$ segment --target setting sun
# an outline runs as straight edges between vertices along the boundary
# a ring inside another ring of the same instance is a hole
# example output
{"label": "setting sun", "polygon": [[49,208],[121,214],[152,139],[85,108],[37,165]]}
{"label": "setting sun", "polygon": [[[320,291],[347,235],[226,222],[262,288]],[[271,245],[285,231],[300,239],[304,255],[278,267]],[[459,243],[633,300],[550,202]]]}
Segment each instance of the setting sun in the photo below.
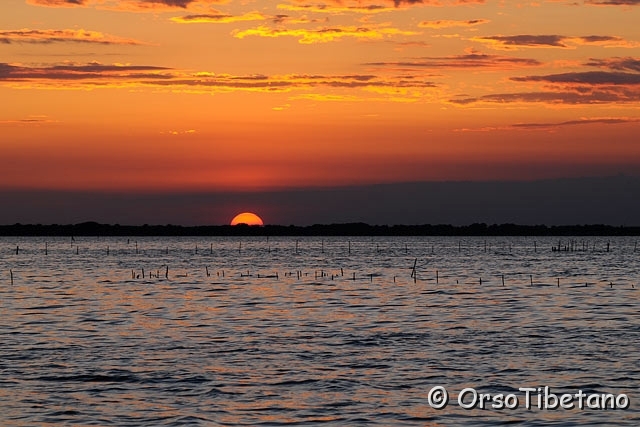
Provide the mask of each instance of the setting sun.
{"label": "setting sun", "polygon": [[261,226],[264,225],[263,220],[257,215],[253,213],[244,212],[237,215],[233,218],[230,224],[233,226],[240,224],[255,225]]}

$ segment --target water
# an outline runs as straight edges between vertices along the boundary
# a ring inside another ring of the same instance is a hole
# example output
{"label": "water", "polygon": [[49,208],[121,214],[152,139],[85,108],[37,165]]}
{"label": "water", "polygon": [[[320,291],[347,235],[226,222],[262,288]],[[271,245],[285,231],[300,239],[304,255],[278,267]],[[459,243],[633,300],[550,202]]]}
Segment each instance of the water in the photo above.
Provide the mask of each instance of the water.
{"label": "water", "polygon": [[[575,238],[574,252],[551,252],[551,246],[568,245],[569,238],[344,238],[105,238],[0,238],[0,426],[60,425],[179,426],[186,425],[385,425],[479,425],[521,422],[525,425],[638,425],[640,418],[639,305],[640,272],[634,238]],[[525,395],[519,387],[546,387],[556,394],[571,393],[627,395],[630,403],[628,409],[538,409],[536,392],[530,410],[525,407]],[[465,409],[458,404],[459,393],[466,388],[489,394],[514,394],[519,401],[517,409]],[[430,405],[428,395],[438,385],[449,392],[449,405],[439,411]]]}

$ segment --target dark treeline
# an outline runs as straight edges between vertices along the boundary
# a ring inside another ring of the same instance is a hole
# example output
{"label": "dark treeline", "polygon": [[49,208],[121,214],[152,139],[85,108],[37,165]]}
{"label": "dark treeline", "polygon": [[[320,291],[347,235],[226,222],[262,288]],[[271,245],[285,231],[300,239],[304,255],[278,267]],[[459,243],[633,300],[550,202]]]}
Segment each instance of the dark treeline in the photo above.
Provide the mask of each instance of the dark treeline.
{"label": "dark treeline", "polygon": [[363,223],[329,224],[325,225],[297,226],[266,225],[262,227],[245,225],[231,226],[227,225],[215,226],[145,225],[140,226],[99,224],[95,222],[85,222],[80,224],[66,225],[31,225],[17,224],[0,226],[0,236],[626,236],[640,236],[640,226],[631,227],[600,225],[583,225],[561,226],[498,224],[488,225],[481,222],[465,226],[441,225],[371,225]]}

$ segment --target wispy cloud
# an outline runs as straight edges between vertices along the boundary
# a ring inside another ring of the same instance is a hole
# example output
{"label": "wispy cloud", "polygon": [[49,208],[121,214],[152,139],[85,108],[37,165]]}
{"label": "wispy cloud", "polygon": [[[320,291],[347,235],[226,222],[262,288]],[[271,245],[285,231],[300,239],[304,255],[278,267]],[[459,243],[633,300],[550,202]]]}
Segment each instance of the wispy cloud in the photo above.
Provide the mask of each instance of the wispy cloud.
{"label": "wispy cloud", "polygon": [[296,12],[317,13],[322,13],[338,15],[347,13],[374,14],[394,11],[398,8],[378,4],[345,6],[339,3],[337,4],[278,4],[276,8],[283,10]]}
{"label": "wispy cloud", "polygon": [[537,130],[546,131],[553,130],[565,127],[569,127],[587,125],[615,125],[632,123],[636,123],[640,122],[640,118],[630,117],[597,117],[595,118],[583,118],[559,122],[537,123],[519,123],[503,126],[487,126],[475,128],[462,128],[454,129],[455,132],[484,132],[518,130]]}
{"label": "wispy cloud", "polygon": [[640,72],[640,59],[631,57],[612,57],[614,58],[601,59],[597,59],[591,58],[585,65],[587,66],[603,68],[619,71],[631,71]]}
{"label": "wispy cloud", "polygon": [[533,67],[542,65],[542,63],[536,59],[484,54],[478,53],[469,53],[469,54],[440,57],[424,57],[411,60],[395,62],[384,62],[368,63],[364,65],[375,66],[405,68],[453,68],[469,69],[473,68],[494,69],[511,69],[525,67]]}
{"label": "wispy cloud", "polygon": [[264,26],[240,31],[237,30],[232,33],[234,37],[241,39],[250,36],[255,36],[272,38],[285,37],[293,37],[298,39],[299,43],[304,44],[323,43],[337,41],[346,38],[352,38],[362,40],[377,40],[393,36],[410,36],[419,34],[418,32],[401,30],[401,29],[390,27],[367,27],[345,26],[324,27],[315,29],[294,29],[272,28]]}
{"label": "wispy cloud", "polygon": [[640,5],[640,0],[588,0],[584,2],[587,4],[599,6],[635,6]]}
{"label": "wispy cloud", "polygon": [[556,83],[576,85],[588,85],[592,86],[605,85],[640,85],[640,74],[620,72],[590,71],[584,72],[574,72],[536,76],[511,77],[511,81],[526,82],[539,82]]}
{"label": "wispy cloud", "polygon": [[0,125],[21,126],[39,126],[45,124],[56,123],[57,121],[48,118],[48,116],[29,116],[28,118],[22,119],[12,119],[0,120]]}
{"label": "wispy cloud", "polygon": [[462,97],[451,99],[450,103],[461,105],[467,105],[479,103],[497,103],[501,104],[514,103],[540,103],[552,105],[578,105],[583,104],[587,105],[598,104],[624,104],[640,102],[640,90],[634,89],[625,89],[609,90],[609,87],[601,90],[592,90],[587,92],[571,91],[546,91],[507,93],[483,95],[478,97]]}
{"label": "wispy cloud", "polygon": [[171,18],[171,21],[183,24],[206,23],[233,23],[247,21],[262,21],[270,18],[257,11],[250,12],[240,15],[231,15],[216,11],[212,13],[188,15],[184,16]]}
{"label": "wispy cloud", "polygon": [[634,48],[640,46],[638,42],[626,40],[620,37],[614,36],[605,36],[595,35],[576,37],[560,35],[497,35],[493,36],[484,36],[474,37],[469,40],[482,43],[492,48],[502,50],[514,50],[520,48],[554,48],[573,49],[578,46],[587,45],[606,47],[613,47]]}
{"label": "wispy cloud", "polygon": [[8,44],[17,43],[47,43],[66,42],[115,45],[140,45],[144,43],[137,40],[119,37],[99,32],[86,30],[82,29],[78,30],[69,29],[57,30],[51,30],[21,29],[19,30],[0,30],[0,43]]}
{"label": "wispy cloud", "polygon": [[[32,67],[0,63],[0,85],[28,88],[79,89],[91,89],[115,87],[143,87],[169,88],[173,91],[181,91],[193,93],[221,93],[239,91],[276,93],[323,88],[327,90],[348,91],[358,89],[375,92],[393,101],[402,98],[419,99],[425,90],[436,88],[436,84],[417,76],[387,77],[368,74],[336,75],[320,75],[298,74],[268,76],[264,75],[240,75],[218,74],[206,72],[189,72],[153,66],[107,65],[98,64],[78,65],[73,64],[44,67]],[[347,93],[329,93],[318,96],[352,96]]]}
{"label": "wispy cloud", "polygon": [[159,12],[192,9],[197,9],[206,10],[206,8],[213,4],[225,3],[227,0],[27,0],[27,3],[32,5],[52,7],[93,7],[102,9],[137,12]]}
{"label": "wispy cloud", "polygon": [[510,128],[523,129],[545,129],[562,127],[573,126],[598,124],[603,125],[614,125],[640,122],[640,118],[620,117],[607,117],[603,118],[582,118],[577,120],[573,120],[551,123],[519,123],[511,125]]}
{"label": "wispy cloud", "polygon": [[471,27],[479,25],[486,24],[490,22],[490,20],[482,19],[476,19],[472,20],[442,20],[422,21],[417,25],[421,28],[439,29],[443,28],[460,27]]}

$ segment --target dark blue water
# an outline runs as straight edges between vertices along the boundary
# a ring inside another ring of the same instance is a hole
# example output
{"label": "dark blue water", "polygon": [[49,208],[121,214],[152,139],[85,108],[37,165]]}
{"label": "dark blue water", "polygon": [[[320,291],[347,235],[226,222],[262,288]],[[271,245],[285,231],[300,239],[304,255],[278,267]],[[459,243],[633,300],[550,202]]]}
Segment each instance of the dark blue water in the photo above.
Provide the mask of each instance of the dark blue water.
{"label": "dark blue water", "polygon": [[[572,252],[552,252],[551,247],[570,245],[567,238],[201,238],[0,238],[0,426],[62,425],[266,425],[481,425],[503,423],[530,425],[639,425],[640,343],[640,266],[634,238],[575,238]],[[628,404],[628,409],[589,409],[561,409],[538,408],[537,388],[548,386],[555,395],[583,393],[587,396],[609,394]],[[498,409],[487,402],[484,409],[465,409],[457,400],[466,387],[465,406],[477,395],[515,395],[516,409]],[[449,404],[441,410],[429,396],[438,385],[449,392]],[[525,386],[534,389],[531,408],[525,408]]]}

